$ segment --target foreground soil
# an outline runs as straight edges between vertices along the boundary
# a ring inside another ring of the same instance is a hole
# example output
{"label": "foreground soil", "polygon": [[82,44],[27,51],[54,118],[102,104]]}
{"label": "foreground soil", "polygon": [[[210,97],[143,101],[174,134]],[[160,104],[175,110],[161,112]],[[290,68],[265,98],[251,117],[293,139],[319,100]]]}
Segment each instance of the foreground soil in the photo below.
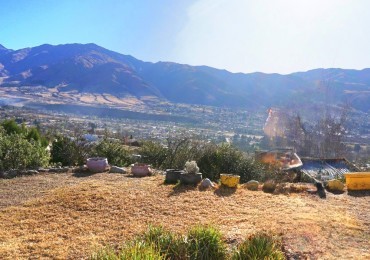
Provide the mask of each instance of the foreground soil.
{"label": "foreground soil", "polygon": [[228,244],[233,246],[249,235],[262,230],[270,231],[281,234],[287,251],[301,258],[314,259],[370,259],[370,193],[341,194],[337,195],[329,193],[327,199],[323,200],[314,195],[307,194],[273,195],[258,191],[249,191],[242,188],[236,190],[222,189],[202,191],[197,188],[168,185],[163,185],[163,176],[156,176],[139,179],[117,174],[100,173],[92,175],[76,174],[43,174],[0,181],[0,259],[38,259],[42,258],[69,259],[88,258],[93,251],[105,245],[118,246],[124,241],[145,230],[148,224],[160,224],[173,231],[183,233],[191,226],[198,224],[211,224],[217,226],[223,233]]}

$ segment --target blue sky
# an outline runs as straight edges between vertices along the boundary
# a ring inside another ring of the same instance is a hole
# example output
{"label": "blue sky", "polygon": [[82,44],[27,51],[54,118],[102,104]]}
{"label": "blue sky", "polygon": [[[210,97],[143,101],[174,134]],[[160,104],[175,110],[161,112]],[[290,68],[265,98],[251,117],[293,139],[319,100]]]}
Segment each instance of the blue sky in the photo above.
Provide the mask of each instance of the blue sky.
{"label": "blue sky", "polygon": [[370,17],[367,12],[370,8],[370,1],[364,0],[197,0],[46,0],[0,0],[0,43],[9,48],[16,49],[48,43],[52,44],[75,43],[95,43],[109,49],[125,54],[129,54],[146,61],[171,61],[195,65],[207,65],[236,72],[252,72],[256,71],[286,73],[324,67],[337,67],[359,69],[370,67]]}

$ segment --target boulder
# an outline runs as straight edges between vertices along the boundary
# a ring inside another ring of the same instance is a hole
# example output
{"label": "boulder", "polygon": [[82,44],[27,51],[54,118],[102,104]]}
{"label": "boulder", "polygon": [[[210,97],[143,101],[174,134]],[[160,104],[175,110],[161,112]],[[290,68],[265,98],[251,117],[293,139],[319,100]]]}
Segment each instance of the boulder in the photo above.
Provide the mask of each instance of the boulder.
{"label": "boulder", "polygon": [[266,182],[265,182],[262,188],[263,191],[269,193],[273,193],[275,190],[277,184],[273,181],[268,181]]}
{"label": "boulder", "polygon": [[113,173],[118,173],[122,174],[126,173],[126,170],[124,168],[115,166],[111,166],[110,171],[108,172]]}
{"label": "boulder", "polygon": [[258,190],[259,182],[254,180],[250,180],[252,181],[248,181],[245,185],[245,187],[249,190],[257,191]]}
{"label": "boulder", "polygon": [[327,183],[327,189],[331,191],[342,192],[344,191],[344,185],[340,180],[334,179],[333,180],[329,180]]}
{"label": "boulder", "polygon": [[215,185],[210,179],[206,178],[202,180],[200,184],[200,187],[204,189],[211,188],[211,187],[214,188],[215,186]]}
{"label": "boulder", "polygon": [[58,168],[49,168],[49,172],[54,173],[65,173],[69,172],[70,168],[69,170],[69,167],[62,167],[64,168],[60,167],[56,167]]}
{"label": "boulder", "polygon": [[27,172],[26,170],[24,174],[27,175],[34,175],[40,173],[36,170],[27,170]]}

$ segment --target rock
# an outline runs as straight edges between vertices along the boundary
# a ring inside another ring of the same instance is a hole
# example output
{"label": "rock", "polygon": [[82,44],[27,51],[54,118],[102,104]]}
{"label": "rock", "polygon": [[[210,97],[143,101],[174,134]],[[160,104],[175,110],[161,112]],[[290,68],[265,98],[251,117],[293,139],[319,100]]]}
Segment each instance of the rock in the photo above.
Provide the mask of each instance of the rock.
{"label": "rock", "polygon": [[65,173],[72,172],[72,169],[68,167],[58,167],[54,168],[49,168],[49,172],[54,173]]}
{"label": "rock", "polygon": [[109,172],[112,173],[119,173],[123,174],[127,172],[126,171],[124,168],[121,167],[113,166],[111,167]]}
{"label": "rock", "polygon": [[21,175],[21,172],[17,170],[9,170],[9,171],[5,173],[6,178],[13,178]]}
{"label": "rock", "polygon": [[26,172],[25,170],[25,175],[34,175],[40,173],[36,170],[27,170]]}
{"label": "rock", "polygon": [[290,190],[290,185],[287,183],[278,183],[276,186],[275,190],[274,190],[273,194],[277,195],[278,194],[287,194],[285,195],[289,194]]}
{"label": "rock", "polygon": [[72,169],[72,173],[85,173],[89,172],[89,170],[87,166],[85,165],[80,166],[75,167]]}
{"label": "rock", "polygon": [[205,189],[208,188],[212,188],[210,187],[214,188],[215,186],[211,180],[207,178],[206,178],[202,180],[200,184],[200,187]]}
{"label": "rock", "polygon": [[269,193],[273,193],[275,190],[277,184],[273,181],[268,181],[266,182],[265,182],[262,188],[263,191]]}
{"label": "rock", "polygon": [[49,169],[45,168],[38,168],[38,172],[43,173],[49,172]]}
{"label": "rock", "polygon": [[259,182],[254,180],[250,180],[252,181],[248,181],[245,185],[245,187],[249,190],[257,191],[258,190]]}
{"label": "rock", "polygon": [[332,179],[334,180],[330,180],[327,182],[327,186],[328,190],[332,191],[343,192],[344,190],[344,184],[340,181],[336,179]]}

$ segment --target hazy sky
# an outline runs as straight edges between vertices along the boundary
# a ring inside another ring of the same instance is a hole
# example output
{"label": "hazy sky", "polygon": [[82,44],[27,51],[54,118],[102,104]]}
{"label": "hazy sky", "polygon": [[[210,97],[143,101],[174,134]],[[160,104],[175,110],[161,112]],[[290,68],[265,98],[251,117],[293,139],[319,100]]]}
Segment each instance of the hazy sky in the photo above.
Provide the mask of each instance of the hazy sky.
{"label": "hazy sky", "polygon": [[171,61],[195,65],[207,65],[236,72],[252,72],[256,71],[286,73],[324,67],[335,67],[361,69],[370,66],[370,1],[365,0],[144,0],[21,0],[0,0],[0,43],[6,47],[16,49],[48,43],[52,44],[73,43],[95,43],[109,49],[125,54],[129,54],[146,61]]}

